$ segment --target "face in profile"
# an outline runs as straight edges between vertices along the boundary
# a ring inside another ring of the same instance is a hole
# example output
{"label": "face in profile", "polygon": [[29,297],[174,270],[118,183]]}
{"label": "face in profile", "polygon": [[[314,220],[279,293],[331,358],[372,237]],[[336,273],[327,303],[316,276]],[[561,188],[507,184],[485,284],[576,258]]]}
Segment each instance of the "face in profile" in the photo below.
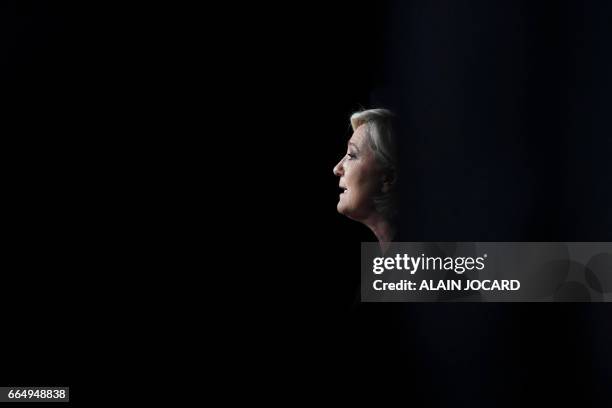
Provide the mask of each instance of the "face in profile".
{"label": "face in profile", "polygon": [[383,170],[376,160],[375,155],[367,140],[367,125],[362,123],[354,132],[348,143],[347,153],[333,169],[335,175],[340,177],[339,184],[341,192],[337,206],[338,212],[352,219],[359,221],[366,220],[376,213],[374,198],[384,190],[383,175]]}

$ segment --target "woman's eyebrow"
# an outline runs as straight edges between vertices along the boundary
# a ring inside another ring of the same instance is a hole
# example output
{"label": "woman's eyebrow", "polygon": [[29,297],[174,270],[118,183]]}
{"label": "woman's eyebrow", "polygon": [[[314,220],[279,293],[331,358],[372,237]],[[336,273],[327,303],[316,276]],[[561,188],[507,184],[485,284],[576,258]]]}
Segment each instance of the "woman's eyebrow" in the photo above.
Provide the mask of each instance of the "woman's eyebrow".
{"label": "woman's eyebrow", "polygon": [[348,142],[349,147],[350,146],[353,146],[357,151],[358,153],[359,151],[359,149],[356,144],[352,142]]}

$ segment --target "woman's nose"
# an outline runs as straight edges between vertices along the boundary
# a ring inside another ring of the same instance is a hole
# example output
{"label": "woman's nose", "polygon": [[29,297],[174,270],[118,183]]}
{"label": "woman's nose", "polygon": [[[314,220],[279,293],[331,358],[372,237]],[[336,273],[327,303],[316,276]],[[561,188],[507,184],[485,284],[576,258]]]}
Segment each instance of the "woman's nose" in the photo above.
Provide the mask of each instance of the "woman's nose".
{"label": "woman's nose", "polygon": [[339,177],[342,176],[343,172],[343,168],[342,163],[343,165],[343,158],[333,169],[334,176],[335,175]]}

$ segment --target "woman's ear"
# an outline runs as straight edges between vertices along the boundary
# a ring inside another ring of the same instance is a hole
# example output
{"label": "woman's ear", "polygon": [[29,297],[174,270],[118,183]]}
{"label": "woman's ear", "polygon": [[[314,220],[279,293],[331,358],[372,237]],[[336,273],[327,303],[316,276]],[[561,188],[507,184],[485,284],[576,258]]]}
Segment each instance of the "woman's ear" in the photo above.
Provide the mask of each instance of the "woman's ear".
{"label": "woman's ear", "polygon": [[383,176],[382,193],[387,193],[393,189],[394,188],[397,181],[397,176],[395,170],[391,170],[386,172]]}

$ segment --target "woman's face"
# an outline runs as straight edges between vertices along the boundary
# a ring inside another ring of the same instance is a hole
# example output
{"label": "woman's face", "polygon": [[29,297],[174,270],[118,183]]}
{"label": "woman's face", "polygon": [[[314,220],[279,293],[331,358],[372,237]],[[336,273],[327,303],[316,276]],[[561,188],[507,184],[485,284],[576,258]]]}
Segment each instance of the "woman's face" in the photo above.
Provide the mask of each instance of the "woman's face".
{"label": "woman's face", "polygon": [[381,192],[383,176],[383,171],[376,161],[374,154],[367,140],[367,128],[365,124],[357,128],[348,142],[347,153],[333,169],[334,174],[340,178],[339,185],[342,190],[337,207],[338,212],[352,219],[360,221],[367,219],[375,210],[373,198]]}

